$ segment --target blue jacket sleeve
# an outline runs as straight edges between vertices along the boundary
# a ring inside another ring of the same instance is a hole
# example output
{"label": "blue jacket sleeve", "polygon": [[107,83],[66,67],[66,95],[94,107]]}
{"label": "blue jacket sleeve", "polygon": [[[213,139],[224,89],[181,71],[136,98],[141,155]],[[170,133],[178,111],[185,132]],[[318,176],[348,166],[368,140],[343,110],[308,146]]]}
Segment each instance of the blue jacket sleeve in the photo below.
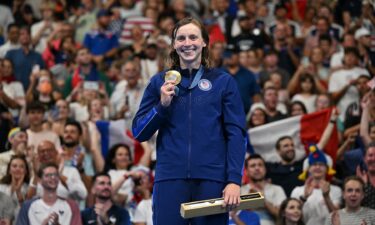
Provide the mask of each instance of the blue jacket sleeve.
{"label": "blue jacket sleeve", "polygon": [[247,136],[245,128],[246,121],[242,101],[238,89],[237,85],[234,79],[231,76],[226,87],[223,98],[223,119],[225,131],[225,135],[227,139],[227,182],[236,184],[241,185],[241,182],[245,155],[247,142]]}
{"label": "blue jacket sleeve", "polygon": [[138,112],[136,114],[132,124],[132,129],[133,135],[138,141],[142,142],[147,140],[151,138],[154,133],[158,130],[163,122],[168,118],[168,114],[169,110],[168,107],[163,107],[160,102],[160,89],[162,82],[158,82],[158,75],[155,75],[145,90]]}

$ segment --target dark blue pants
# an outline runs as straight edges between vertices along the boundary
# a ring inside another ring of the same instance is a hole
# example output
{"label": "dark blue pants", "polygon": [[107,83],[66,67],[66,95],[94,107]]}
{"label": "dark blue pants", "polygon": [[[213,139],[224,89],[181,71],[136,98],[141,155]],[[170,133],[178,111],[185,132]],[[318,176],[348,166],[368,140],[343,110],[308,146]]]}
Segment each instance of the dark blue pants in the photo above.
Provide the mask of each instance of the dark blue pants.
{"label": "dark blue pants", "polygon": [[224,183],[220,182],[196,179],[179,179],[175,180],[159,181],[154,184],[153,199],[153,224],[158,225],[228,225],[228,213],[193,218],[191,219],[183,219],[180,214],[180,207],[181,203],[222,197],[222,192],[225,187]]}

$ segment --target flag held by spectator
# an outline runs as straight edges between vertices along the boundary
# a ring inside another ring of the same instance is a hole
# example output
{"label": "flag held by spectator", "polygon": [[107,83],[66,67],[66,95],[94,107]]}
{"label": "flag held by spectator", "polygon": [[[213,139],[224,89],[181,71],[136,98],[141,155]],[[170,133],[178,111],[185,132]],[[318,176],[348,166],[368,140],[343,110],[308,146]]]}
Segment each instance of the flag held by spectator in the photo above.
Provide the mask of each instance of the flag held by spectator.
{"label": "flag held by spectator", "polygon": [[[278,139],[283,136],[291,136],[294,142],[296,154],[296,160],[299,160],[305,157],[308,152],[308,147],[309,145],[318,143],[330,119],[331,108],[317,112],[300,116],[296,116],[257,127],[247,130],[250,138],[250,142],[255,152],[261,155],[268,162],[280,162],[281,158],[277,153],[275,144]],[[338,138],[336,128],[335,128],[327,144],[324,149],[324,152],[331,156],[333,160],[335,159],[338,143]]]}

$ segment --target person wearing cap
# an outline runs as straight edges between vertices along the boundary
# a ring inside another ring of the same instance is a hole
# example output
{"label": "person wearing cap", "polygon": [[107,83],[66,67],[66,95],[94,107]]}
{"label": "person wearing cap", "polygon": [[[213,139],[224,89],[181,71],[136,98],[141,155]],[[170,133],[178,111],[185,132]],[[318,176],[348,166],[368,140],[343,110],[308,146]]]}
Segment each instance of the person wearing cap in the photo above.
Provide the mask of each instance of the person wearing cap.
{"label": "person wearing cap", "polygon": [[275,29],[278,24],[283,24],[289,26],[291,30],[290,34],[294,37],[299,39],[302,35],[300,27],[298,23],[287,18],[287,9],[284,3],[278,3],[277,5],[276,3],[274,10],[274,14],[276,19],[267,26],[267,30],[268,34],[272,37],[274,36]]}
{"label": "person wearing cap", "polygon": [[93,61],[98,64],[104,62],[108,63],[112,61],[112,58],[116,55],[119,44],[118,37],[114,33],[109,30],[109,25],[111,21],[111,12],[108,10],[102,9],[98,11],[97,16],[97,27],[86,34],[84,39],[83,44],[86,48],[88,48],[93,56]]}
{"label": "person wearing cap", "polygon": [[22,154],[26,155],[27,153],[27,148],[26,150],[27,144],[27,136],[26,131],[22,129],[19,127],[14,127],[8,134],[8,142],[10,145],[10,150],[1,153],[0,156],[0,178],[4,176],[6,172],[7,166],[12,156],[18,154]]}
{"label": "person wearing cap", "polygon": [[229,210],[239,205],[240,201],[240,189],[244,159],[246,147],[245,113],[236,81],[231,75],[219,69],[209,67],[208,55],[209,39],[203,24],[196,19],[189,17],[181,20],[175,25],[172,34],[172,50],[170,56],[172,64],[172,71],[164,71],[154,75],[146,88],[138,111],[133,121],[133,134],[136,139],[141,142],[148,140],[158,131],[156,152],[157,156],[154,188],[153,195],[153,225],[171,224],[176,225],[186,225],[190,223],[198,225],[228,225],[228,213],[200,217],[189,219],[183,219],[180,214],[180,203],[223,197],[223,206]]}
{"label": "person wearing cap", "polygon": [[367,69],[368,69],[371,74],[375,74],[375,52],[372,48],[372,46],[371,41],[372,43],[371,35],[369,30],[363,27],[360,27],[355,33],[355,39],[357,40],[359,53],[360,54],[361,64]]}
{"label": "person wearing cap", "polygon": [[311,145],[309,148],[310,152],[309,156],[304,160],[303,167],[303,173],[300,174],[299,179],[306,180],[305,185],[301,186],[295,187],[290,196],[299,199],[304,202],[303,209],[303,216],[305,224],[310,225],[323,224],[331,211],[338,210],[341,202],[342,193],[340,187],[331,184],[326,180],[327,175],[331,176],[336,172],[332,169],[333,163],[331,157],[327,155],[318,148],[318,145]]}

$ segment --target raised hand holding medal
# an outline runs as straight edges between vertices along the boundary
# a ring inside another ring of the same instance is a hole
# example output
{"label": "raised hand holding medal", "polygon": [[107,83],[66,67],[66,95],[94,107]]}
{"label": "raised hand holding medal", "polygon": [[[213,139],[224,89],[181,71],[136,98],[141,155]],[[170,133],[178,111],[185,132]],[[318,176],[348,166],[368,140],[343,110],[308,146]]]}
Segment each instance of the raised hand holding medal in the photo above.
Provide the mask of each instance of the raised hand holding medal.
{"label": "raised hand holding medal", "polygon": [[172,100],[173,96],[177,96],[179,92],[179,88],[177,86],[181,81],[181,75],[178,71],[174,70],[169,70],[171,71],[166,72],[165,77],[165,82],[161,88],[161,104],[166,107],[169,106]]}

